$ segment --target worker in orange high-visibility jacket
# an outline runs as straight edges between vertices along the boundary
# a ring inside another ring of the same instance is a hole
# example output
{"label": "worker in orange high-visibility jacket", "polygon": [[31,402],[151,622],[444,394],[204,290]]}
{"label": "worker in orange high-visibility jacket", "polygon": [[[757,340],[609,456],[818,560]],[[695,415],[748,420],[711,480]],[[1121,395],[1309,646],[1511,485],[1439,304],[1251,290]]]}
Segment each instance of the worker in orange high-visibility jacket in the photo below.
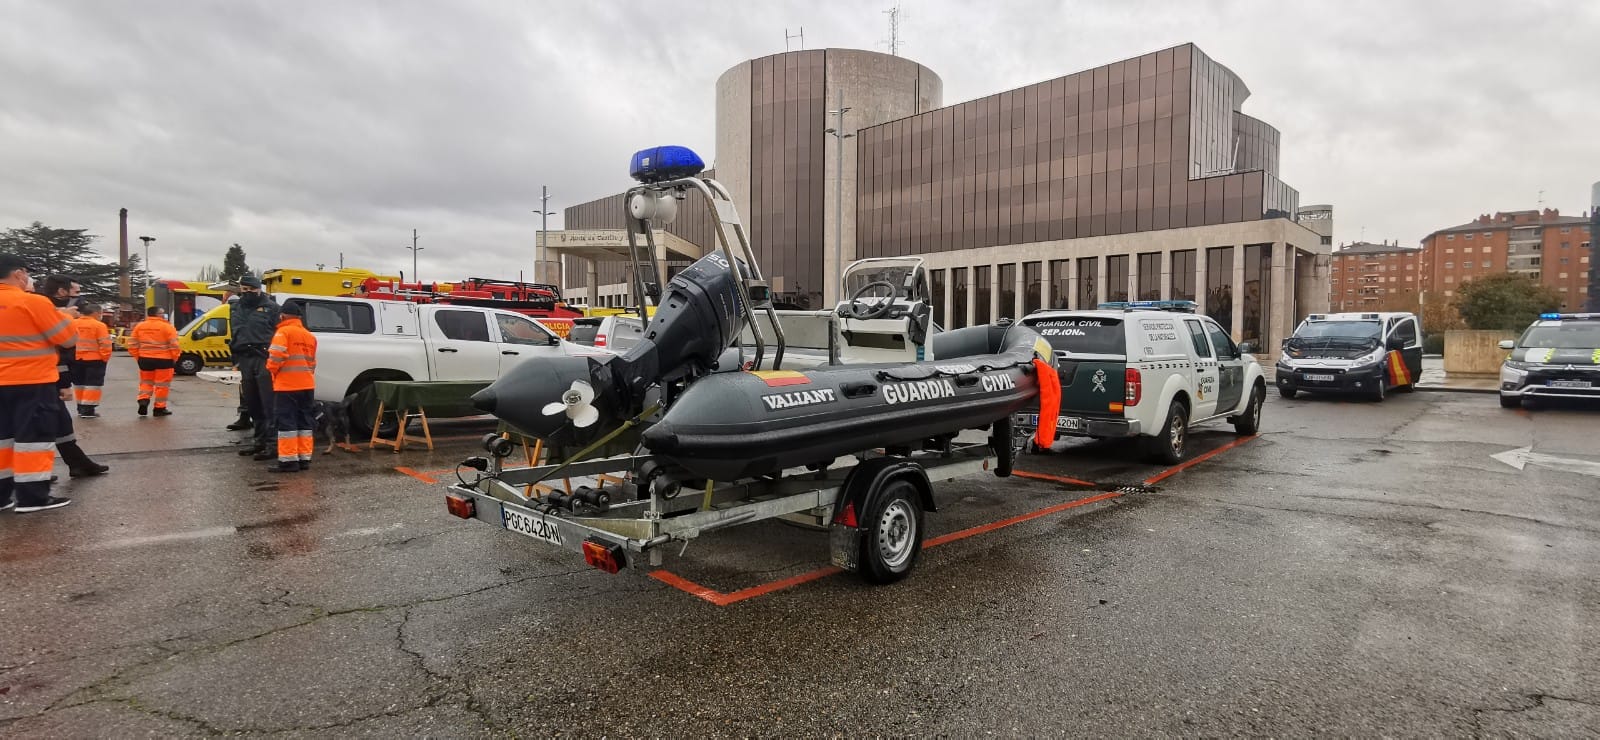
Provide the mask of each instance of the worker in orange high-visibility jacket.
{"label": "worker in orange high-visibility jacket", "polygon": [[279,325],[268,349],[267,369],[271,375],[275,408],[278,454],[277,473],[309,470],[313,451],[314,398],[317,340],[302,324],[302,303],[292,302],[282,306]]}
{"label": "worker in orange high-visibility jacket", "polygon": [[74,348],[77,339],[69,319],[62,315],[48,298],[30,292],[33,283],[26,262],[16,255],[0,252],[0,510],[13,509],[20,514],[57,508],[70,504],[72,500],[49,495],[58,429],[58,412],[65,411],[58,387],[58,350]]}
{"label": "worker in orange high-visibility jacket", "polygon": [[93,304],[83,304],[79,306],[80,317],[71,322],[77,336],[76,360],[71,369],[77,411],[80,418],[95,418],[99,416],[96,409],[100,402],[108,363],[112,356],[112,342],[109,329],[103,320],[104,312],[103,307]]}
{"label": "worker in orange high-visibility jacket", "polygon": [[147,310],[147,319],[135,326],[130,333],[128,344],[130,354],[138,361],[139,370],[138,415],[145,416],[154,400],[154,417],[171,416],[168,406],[168,398],[177,360],[180,355],[179,339],[175,328],[166,318],[166,311],[160,307],[152,307]]}

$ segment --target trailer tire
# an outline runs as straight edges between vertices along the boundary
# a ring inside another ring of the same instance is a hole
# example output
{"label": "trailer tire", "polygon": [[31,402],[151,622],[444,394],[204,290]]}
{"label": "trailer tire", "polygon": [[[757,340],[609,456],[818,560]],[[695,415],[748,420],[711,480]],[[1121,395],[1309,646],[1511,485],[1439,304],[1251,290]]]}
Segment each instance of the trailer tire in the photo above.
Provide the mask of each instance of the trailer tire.
{"label": "trailer tire", "polygon": [[991,449],[996,457],[994,473],[997,477],[1009,477],[1014,469],[1017,451],[1017,441],[1014,437],[1012,424],[1010,418],[1004,418],[993,423],[990,443]]}
{"label": "trailer tire", "polygon": [[920,556],[923,544],[924,519],[920,493],[914,484],[901,477],[896,477],[887,482],[877,496],[871,497],[872,503],[862,522],[865,536],[861,537],[860,572],[866,581],[876,584],[887,584],[901,580],[910,573]]}

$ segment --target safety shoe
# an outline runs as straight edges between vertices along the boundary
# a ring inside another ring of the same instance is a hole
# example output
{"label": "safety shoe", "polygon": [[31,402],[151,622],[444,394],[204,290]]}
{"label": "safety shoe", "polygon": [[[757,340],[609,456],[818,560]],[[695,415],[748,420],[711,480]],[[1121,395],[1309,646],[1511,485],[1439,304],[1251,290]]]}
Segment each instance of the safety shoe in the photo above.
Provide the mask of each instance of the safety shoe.
{"label": "safety shoe", "polygon": [[238,451],[238,455],[247,457],[256,455],[265,451],[265,447],[253,446],[248,448]]}
{"label": "safety shoe", "polygon": [[253,422],[248,419],[241,418],[224,427],[230,431],[238,431],[252,429],[253,427]]}
{"label": "safety shoe", "polygon": [[166,407],[156,407],[152,416],[159,417],[171,416],[172,412]]}
{"label": "safety shoe", "polygon": [[15,507],[15,501],[8,501],[5,503],[0,505],[0,511],[4,511],[9,510]]}
{"label": "safety shoe", "polygon": [[256,461],[264,461],[275,460],[278,456],[275,452],[268,450],[259,450],[254,454],[252,459]]}
{"label": "safety shoe", "polygon": [[138,408],[137,413],[141,416],[145,416],[148,414],[149,404],[149,399],[142,399],[138,401]]}
{"label": "safety shoe", "polygon": [[87,465],[78,467],[69,468],[69,475],[74,478],[81,477],[93,477],[103,475],[110,470],[110,466],[102,464],[91,462]]}
{"label": "safety shoe", "polygon": [[270,472],[281,473],[293,473],[300,472],[301,468],[296,464],[290,463],[288,464],[280,464],[269,468]]}
{"label": "safety shoe", "polygon": [[81,407],[78,414],[79,418],[100,418],[100,416],[95,408],[89,407]]}
{"label": "safety shoe", "polygon": [[304,471],[310,469],[311,465],[310,461],[298,461],[298,469]]}
{"label": "safety shoe", "polygon": [[17,513],[28,513],[63,507],[69,505],[73,500],[69,498],[48,496],[44,503],[35,505],[21,506],[15,506],[14,511]]}

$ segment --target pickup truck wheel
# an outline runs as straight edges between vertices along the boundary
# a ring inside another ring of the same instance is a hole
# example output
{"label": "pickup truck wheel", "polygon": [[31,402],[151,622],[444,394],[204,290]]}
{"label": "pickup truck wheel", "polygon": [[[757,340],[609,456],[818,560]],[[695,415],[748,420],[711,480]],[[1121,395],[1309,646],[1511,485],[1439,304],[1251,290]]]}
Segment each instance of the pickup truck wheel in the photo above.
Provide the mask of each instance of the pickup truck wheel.
{"label": "pickup truck wheel", "polygon": [[[355,402],[360,394],[358,391],[347,396],[344,401],[352,435],[357,439],[370,439],[373,433],[372,418],[364,414],[361,410],[361,404]],[[378,436],[385,438],[394,438],[399,431],[398,420],[387,414],[378,429]]]}
{"label": "pickup truck wheel", "polygon": [[923,512],[917,491],[912,484],[902,479],[890,481],[880,494],[862,522],[865,531],[861,539],[860,572],[866,581],[876,584],[887,584],[901,580],[909,574],[919,558],[923,543]]}
{"label": "pickup truck wheel", "polygon": [[1150,457],[1156,461],[1167,464],[1178,464],[1184,459],[1187,439],[1187,408],[1182,402],[1176,402],[1171,405],[1164,425],[1158,435],[1148,440],[1148,449]]}
{"label": "pickup truck wheel", "polygon": [[1375,390],[1371,392],[1370,396],[1372,400],[1381,403],[1385,401],[1387,393],[1387,380],[1381,377],[1377,379]]}
{"label": "pickup truck wheel", "polygon": [[1265,391],[1264,386],[1258,384],[1252,391],[1249,403],[1244,412],[1232,421],[1237,434],[1244,436],[1257,434],[1259,430],[1261,417],[1265,399]]}
{"label": "pickup truck wheel", "polygon": [[204,365],[203,359],[197,355],[193,354],[182,354],[175,364],[175,369],[178,374],[188,376],[193,376],[203,369]]}

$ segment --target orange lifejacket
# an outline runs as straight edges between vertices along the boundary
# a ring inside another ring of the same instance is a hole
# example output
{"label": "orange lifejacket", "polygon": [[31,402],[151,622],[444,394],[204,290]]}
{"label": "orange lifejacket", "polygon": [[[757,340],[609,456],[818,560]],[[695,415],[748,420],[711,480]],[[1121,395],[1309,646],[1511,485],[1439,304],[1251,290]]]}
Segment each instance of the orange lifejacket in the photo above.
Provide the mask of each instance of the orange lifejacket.
{"label": "orange lifejacket", "polygon": [[281,320],[270,346],[267,367],[272,377],[274,391],[292,391],[313,390],[315,386],[314,376],[316,365],[317,340],[313,334],[305,329],[299,317],[285,316]]}
{"label": "orange lifejacket", "polygon": [[134,327],[130,334],[128,346],[131,355],[137,359],[176,360],[180,357],[179,337],[176,330],[170,322],[160,317],[149,317]]}

